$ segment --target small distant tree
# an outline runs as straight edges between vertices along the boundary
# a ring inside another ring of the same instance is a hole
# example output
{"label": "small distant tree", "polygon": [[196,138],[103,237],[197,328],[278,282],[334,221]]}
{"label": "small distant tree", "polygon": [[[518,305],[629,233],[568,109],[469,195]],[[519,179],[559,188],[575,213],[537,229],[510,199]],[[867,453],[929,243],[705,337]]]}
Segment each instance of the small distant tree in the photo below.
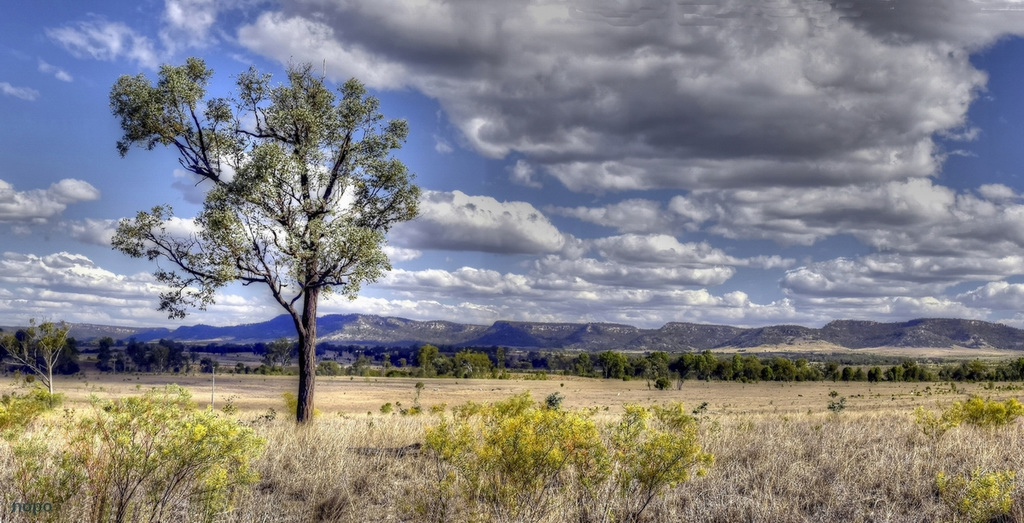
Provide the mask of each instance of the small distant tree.
{"label": "small distant tree", "polygon": [[14,334],[3,334],[0,338],[0,344],[6,353],[7,359],[15,365],[27,368],[39,378],[50,394],[53,394],[53,372],[67,347],[69,326],[65,322],[55,323],[47,321],[42,323],[37,327],[33,318],[29,327]]}
{"label": "small distant tree", "polygon": [[456,377],[462,377],[466,378],[477,377],[489,374],[492,367],[491,359],[485,353],[473,351],[469,349],[464,349],[455,355],[452,360],[453,365]]}
{"label": "small distant tree", "polygon": [[344,369],[336,361],[322,361],[318,364],[317,371],[317,375],[335,376],[339,376],[344,373]]}
{"label": "small distant tree", "polygon": [[852,381],[865,381],[866,377],[863,369],[859,367],[856,367],[852,374]]}
{"label": "small distant tree", "polygon": [[423,376],[428,377],[434,375],[435,368],[433,364],[434,360],[438,355],[439,351],[438,347],[429,344],[425,344],[419,348],[416,357],[417,363],[421,370]]}
{"label": "small distant tree", "polygon": [[867,376],[867,380],[870,382],[877,382],[881,381],[883,374],[881,368],[876,366],[869,369]]}
{"label": "small distant tree", "polygon": [[97,341],[98,348],[97,361],[97,368],[102,371],[108,371],[112,369],[110,362],[113,356],[111,348],[114,344],[114,340],[110,337],[104,337]]}
{"label": "small distant tree", "polygon": [[200,361],[200,366],[201,372],[206,373],[212,373],[219,368],[219,361],[211,357],[203,357]]}
{"label": "small distant tree", "polygon": [[590,356],[588,353],[581,353],[577,358],[574,367],[575,373],[580,376],[591,376],[594,371],[594,365]]}
{"label": "small distant tree", "polygon": [[605,351],[599,355],[598,359],[603,371],[604,378],[621,379],[627,377],[629,371],[627,358],[622,354],[612,351]]}
{"label": "small distant tree", "polygon": [[290,365],[293,351],[295,346],[293,342],[287,338],[283,337],[268,344],[266,344],[262,362],[271,367],[278,365],[285,367]]}

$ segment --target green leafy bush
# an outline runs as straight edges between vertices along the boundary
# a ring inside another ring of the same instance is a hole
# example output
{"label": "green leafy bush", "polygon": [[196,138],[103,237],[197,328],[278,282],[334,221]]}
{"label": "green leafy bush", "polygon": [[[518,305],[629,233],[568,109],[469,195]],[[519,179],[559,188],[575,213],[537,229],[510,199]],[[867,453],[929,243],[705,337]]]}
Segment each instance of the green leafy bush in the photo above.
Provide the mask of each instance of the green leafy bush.
{"label": "green leafy bush", "polygon": [[560,408],[562,403],[565,397],[556,391],[548,395],[545,399],[545,407],[547,408],[556,410]]}
{"label": "green leafy bush", "polygon": [[985,472],[977,469],[968,476],[960,475],[949,477],[942,471],[936,475],[936,488],[940,497],[954,512],[970,521],[979,522],[987,522],[1009,513],[1013,502],[1013,493],[1015,486],[1015,472],[1011,470],[992,472]]}
{"label": "green leafy bush", "polygon": [[22,499],[38,499],[45,500],[53,506],[61,507],[69,499],[77,493],[84,480],[84,475],[79,466],[80,460],[67,448],[52,452],[50,445],[53,441],[60,441],[62,436],[59,429],[52,426],[43,426],[20,438],[11,446],[15,460],[12,483]]}
{"label": "green leafy bush", "polygon": [[837,400],[829,401],[828,404],[828,409],[834,413],[838,414],[843,411],[846,407],[846,397],[842,397]]}
{"label": "green leafy bush", "polygon": [[142,396],[125,398],[117,402],[95,403],[94,415],[79,422],[77,437],[72,439],[88,472],[89,486],[95,500],[94,513],[100,520],[113,516],[118,521],[134,519],[131,514],[149,512],[159,521],[164,510],[178,497],[199,502],[205,520],[229,507],[237,488],[254,483],[259,477],[250,467],[251,460],[258,457],[265,443],[254,431],[230,419],[221,418],[211,411],[198,411],[187,390],[176,386],[170,386],[162,391],[152,391]]}
{"label": "green leafy bush", "polygon": [[344,368],[336,362],[327,360],[320,362],[317,367],[316,372],[317,375],[332,376],[340,376],[345,374]]}
{"label": "green leafy bush", "polygon": [[225,414],[230,415],[234,415],[238,413],[239,409],[234,402],[237,396],[233,395],[228,397],[224,405],[222,406],[221,411]]}

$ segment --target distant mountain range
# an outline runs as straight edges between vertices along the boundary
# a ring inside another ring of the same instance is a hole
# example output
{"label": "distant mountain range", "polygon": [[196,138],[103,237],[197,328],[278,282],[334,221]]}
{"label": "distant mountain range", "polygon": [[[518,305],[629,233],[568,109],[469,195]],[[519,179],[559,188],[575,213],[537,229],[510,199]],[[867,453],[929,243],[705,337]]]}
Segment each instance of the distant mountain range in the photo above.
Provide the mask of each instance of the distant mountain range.
{"label": "distant mountain range", "polygon": [[[637,350],[689,351],[725,347],[748,348],[766,345],[780,345],[822,342],[853,349],[877,347],[987,348],[1024,350],[1024,331],[1001,324],[973,320],[951,319],[920,319],[899,323],[844,320],[834,321],[819,329],[793,325],[782,325],[752,328],[674,322],[657,329],[643,329],[628,325],[607,323],[548,323],[499,321],[489,326],[439,321],[416,321],[402,318],[353,314],[324,316],[318,319],[318,341],[341,344],[402,346],[426,343],[451,346],[502,346],[520,348],[569,349],[593,351],[614,350]],[[120,339],[134,337],[140,341],[152,341],[165,338],[188,343],[243,343],[266,342],[282,337],[295,337],[295,331],[290,317],[283,315],[266,322],[224,327],[198,325],[168,329],[141,329],[82,324],[74,324],[70,334],[83,341],[105,336]]]}

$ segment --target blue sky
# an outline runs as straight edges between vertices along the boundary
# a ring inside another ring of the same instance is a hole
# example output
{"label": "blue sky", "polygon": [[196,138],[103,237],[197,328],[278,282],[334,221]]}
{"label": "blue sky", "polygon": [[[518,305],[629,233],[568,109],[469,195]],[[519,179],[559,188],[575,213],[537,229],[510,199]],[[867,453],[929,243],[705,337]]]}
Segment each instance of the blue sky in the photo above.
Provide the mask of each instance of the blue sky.
{"label": "blue sky", "polygon": [[809,0],[693,2],[656,0],[496,1],[146,0],[139,2],[28,2],[0,20],[0,325],[21,324],[32,318],[143,326],[203,323],[219,325],[262,321],[282,313],[262,290],[228,286],[209,309],[174,323],[157,312],[156,264],[126,258],[108,245],[116,221],[158,204],[171,203],[185,228],[200,207],[202,188],[181,172],[170,150],[133,150],[122,160],[114,147],[120,132],[108,106],[109,89],[120,74],[154,74],[159,65],[201,56],[216,73],[212,93],[230,95],[232,76],[251,66],[279,76],[290,61],[317,63],[333,84],[357,76],[380,98],[384,115],[409,120],[411,137],[400,154],[424,190],[420,218],[393,230],[387,247],[395,269],[352,301],[334,296],[320,306],[321,314],[353,312],[480,323],[503,320],[620,322],[651,328],[674,320],[751,326],[791,322],[815,327],[842,318],[897,321],[920,317],[964,317],[1024,325],[1024,2],[985,0],[856,0],[839,5]]}

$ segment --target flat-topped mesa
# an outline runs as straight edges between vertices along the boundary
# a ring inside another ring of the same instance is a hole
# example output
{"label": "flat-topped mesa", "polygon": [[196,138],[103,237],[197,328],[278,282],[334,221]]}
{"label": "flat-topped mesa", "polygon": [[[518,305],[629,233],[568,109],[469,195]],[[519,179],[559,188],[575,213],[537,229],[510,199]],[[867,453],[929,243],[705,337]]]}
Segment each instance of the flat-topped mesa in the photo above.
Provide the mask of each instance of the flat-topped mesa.
{"label": "flat-topped mesa", "polygon": [[[641,328],[625,324],[596,322],[584,323],[554,322],[497,321],[490,325],[466,324],[440,320],[423,321],[373,315],[348,314],[320,316],[317,322],[320,340],[343,344],[408,346],[414,344],[429,344],[453,347],[483,347],[500,346],[522,349],[561,349],[597,352],[608,350],[625,351],[700,351],[717,348],[741,348],[818,343],[852,349],[879,347],[980,348],[1024,350],[1024,331],[1005,325],[976,320],[929,318],[892,323],[857,320],[835,320],[818,329],[797,325],[776,325],[748,328],[720,325],[679,322],[670,322],[657,329]],[[166,329],[133,329],[90,325],[79,332],[74,324],[70,334],[83,341],[106,336],[121,340],[134,336],[139,341],[153,341],[163,338],[192,343],[216,341],[220,343],[244,343],[267,342],[290,334],[290,319],[285,315],[260,323],[220,327],[205,325],[181,327],[173,331]]]}

